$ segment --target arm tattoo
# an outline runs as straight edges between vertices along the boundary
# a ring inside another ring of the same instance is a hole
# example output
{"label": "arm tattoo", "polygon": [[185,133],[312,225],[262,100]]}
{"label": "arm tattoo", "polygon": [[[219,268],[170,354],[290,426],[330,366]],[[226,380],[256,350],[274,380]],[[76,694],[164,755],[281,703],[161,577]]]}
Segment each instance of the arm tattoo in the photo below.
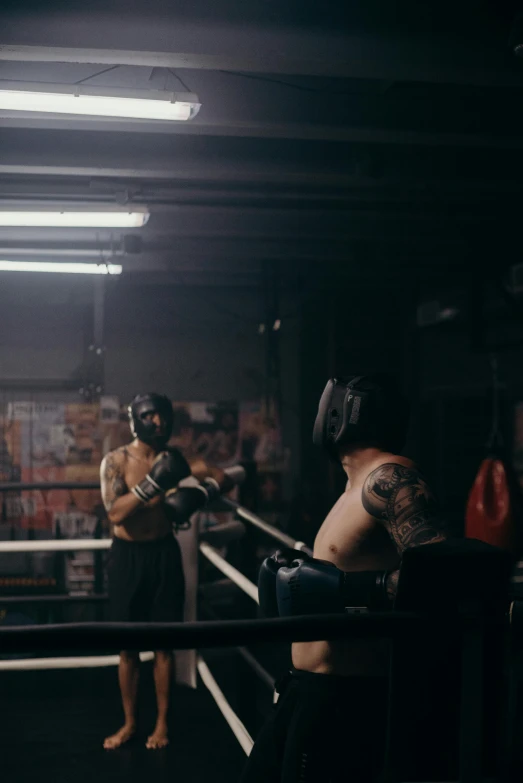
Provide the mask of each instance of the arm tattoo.
{"label": "arm tattoo", "polygon": [[[384,524],[395,544],[399,555],[409,548],[445,540],[447,538],[437,502],[426,482],[418,471],[395,463],[381,465],[366,478],[361,499],[366,511]],[[399,576],[399,570],[389,575],[387,588],[391,598],[395,595]]]}
{"label": "arm tattoo", "polygon": [[368,476],[364,486],[362,499],[364,507],[368,513],[385,524],[400,554],[407,548],[442,540],[446,537],[441,522],[438,505],[428,485],[418,471],[398,464],[386,464],[379,467]]}
{"label": "arm tattoo", "polygon": [[127,487],[124,479],[121,461],[116,456],[113,451],[104,458],[101,467],[101,482],[102,498],[106,511],[110,511],[117,498],[127,493]]}

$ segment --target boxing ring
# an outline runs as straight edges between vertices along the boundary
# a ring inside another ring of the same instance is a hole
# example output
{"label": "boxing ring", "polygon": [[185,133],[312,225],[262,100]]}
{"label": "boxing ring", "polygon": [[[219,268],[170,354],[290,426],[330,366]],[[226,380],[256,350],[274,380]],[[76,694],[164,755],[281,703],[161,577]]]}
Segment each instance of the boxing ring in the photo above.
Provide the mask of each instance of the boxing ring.
{"label": "boxing ring", "polygon": [[[237,779],[242,759],[249,754],[253,744],[253,737],[233,708],[213,672],[205,651],[223,649],[235,652],[265,687],[268,705],[275,699],[275,678],[248,649],[249,645],[323,639],[368,638],[415,639],[421,635],[462,634],[462,669],[459,783],[484,783],[478,764],[482,743],[481,721],[484,672],[482,668],[482,636],[485,631],[484,619],[468,614],[453,617],[429,615],[418,611],[369,612],[356,608],[343,614],[304,616],[272,619],[196,620],[176,624],[94,622],[0,627],[0,656],[40,653],[41,657],[31,657],[0,660],[0,680],[26,672],[35,688],[39,687],[37,677],[45,677],[45,683],[63,674],[68,687],[74,687],[75,677],[81,677],[88,691],[94,687],[96,672],[102,672],[102,689],[108,688],[108,673],[116,681],[114,668],[118,663],[120,649],[140,650],[142,662],[151,661],[153,648],[194,652],[194,663],[206,696],[189,675],[182,684],[193,687],[182,689],[181,706],[174,698],[173,711],[185,709],[188,715],[202,715],[200,708],[224,719],[229,736],[213,722],[211,737],[219,734],[235,769],[233,773],[223,772],[223,781]],[[0,553],[63,552],[109,550],[111,538],[97,539],[20,540],[0,542]],[[207,541],[197,541],[198,552],[252,602],[258,604],[258,587]],[[296,541],[233,501],[223,498],[222,502],[245,524],[261,531],[275,542],[311,553],[305,543]],[[36,602],[104,602],[107,596],[8,596],[0,597],[0,608]],[[499,633],[507,636],[509,646],[520,645],[522,633],[520,621],[521,611],[513,605],[510,616],[495,620],[500,626]],[[65,484],[0,484],[0,491],[48,488],[61,489],[98,489],[98,484],[69,483]],[[99,761],[99,773],[114,780],[113,759],[106,768]],[[210,772],[200,757],[196,781],[206,779]],[[127,754],[129,747],[104,755]],[[164,766],[162,774],[169,780],[171,772]],[[114,688],[112,698],[119,707],[118,694]],[[84,741],[88,744],[95,735],[92,730]],[[230,747],[230,737],[235,737],[236,749]],[[213,781],[221,780],[214,767]],[[66,651],[68,655],[54,655],[57,650]],[[99,732],[97,741],[100,746],[104,736]],[[201,736],[201,741],[206,747],[210,741]],[[163,752],[147,751],[149,757]],[[177,753],[183,743],[175,741]],[[182,738],[190,727],[185,724]],[[65,732],[68,727],[64,716]]]}

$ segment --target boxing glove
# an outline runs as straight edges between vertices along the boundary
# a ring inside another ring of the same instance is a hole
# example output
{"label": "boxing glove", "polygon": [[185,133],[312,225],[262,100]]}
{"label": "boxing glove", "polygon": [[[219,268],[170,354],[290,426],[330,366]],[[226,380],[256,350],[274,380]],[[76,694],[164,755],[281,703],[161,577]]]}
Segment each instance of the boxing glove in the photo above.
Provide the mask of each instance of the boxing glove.
{"label": "boxing glove", "polygon": [[300,560],[295,559],[291,564],[280,567],[276,576],[276,597],[279,616],[288,616],[343,612],[346,607],[354,607],[378,610],[387,608],[388,604],[386,585],[389,572],[379,571],[343,572],[330,562],[317,559]]}
{"label": "boxing glove", "polygon": [[217,482],[211,478],[207,478],[202,483],[196,482],[169,490],[166,494],[163,502],[163,506],[167,519],[178,529],[186,524],[192,515],[216,498],[220,493],[220,488]]}
{"label": "boxing glove", "polygon": [[185,525],[193,514],[214,501],[217,497],[243,481],[245,477],[245,470],[240,466],[233,466],[223,471],[225,479],[221,486],[213,477],[207,477],[200,483],[193,477],[181,482],[181,485],[168,491],[164,499],[163,507],[169,521],[178,529]]}
{"label": "boxing glove", "polygon": [[311,558],[308,555],[296,549],[290,548],[284,548],[278,550],[272,555],[264,560],[260,567],[258,578],[258,593],[260,609],[263,616],[268,617],[276,617],[279,615],[276,591],[276,578],[280,568],[292,565],[290,563],[305,562]]}
{"label": "boxing glove", "polygon": [[159,495],[174,487],[183,479],[191,474],[191,470],[187,462],[181,453],[175,449],[160,452],[155,459],[149,472],[143,480],[131,488],[131,492],[143,502],[147,502]]}
{"label": "boxing glove", "polygon": [[240,465],[234,465],[224,470],[224,480],[220,490],[222,495],[231,491],[235,487],[242,484],[244,482],[246,474],[244,467]]}

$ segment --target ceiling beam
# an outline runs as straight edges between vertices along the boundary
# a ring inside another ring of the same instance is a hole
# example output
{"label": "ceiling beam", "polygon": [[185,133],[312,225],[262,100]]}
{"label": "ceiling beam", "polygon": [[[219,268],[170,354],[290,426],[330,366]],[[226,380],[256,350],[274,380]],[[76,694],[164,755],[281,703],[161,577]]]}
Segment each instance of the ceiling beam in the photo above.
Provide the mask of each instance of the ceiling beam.
{"label": "ceiling beam", "polygon": [[[316,188],[309,190],[280,187],[276,189],[271,189],[254,185],[250,188],[236,188],[225,181],[221,188],[188,184],[168,187],[156,182],[153,187],[146,185],[128,187],[134,201],[143,200],[149,205],[177,204],[213,205],[233,205],[243,206],[247,204],[264,206],[271,202],[286,205],[293,203],[337,203],[362,200],[361,195],[341,189]],[[0,182],[0,199],[14,199],[33,200],[41,203],[54,200],[92,202],[125,197],[125,185],[114,183],[112,187],[96,187],[89,181],[82,184],[76,183],[70,185],[51,183],[45,180],[38,182]]]}
{"label": "ceiling beam", "polygon": [[382,211],[393,205],[410,204],[414,201],[419,207],[422,203],[429,209],[438,209],[442,204],[462,206],[465,200],[471,209],[485,208],[490,201],[493,207],[512,206],[514,198],[521,199],[523,195],[523,182],[504,180],[485,181],[472,179],[468,181],[413,179],[375,178],[371,181],[348,176],[339,187],[323,184],[321,180],[305,184],[298,188],[292,183],[281,182],[276,188],[265,182],[258,182],[255,173],[250,181],[251,187],[228,181],[224,171],[220,188],[213,182],[177,182],[175,178],[168,184],[163,182],[75,179],[71,184],[46,177],[6,181],[0,172],[0,201],[46,203],[52,202],[69,203],[77,202],[88,203],[120,203],[129,200],[145,203],[155,211],[160,212],[172,206],[219,207],[237,207],[241,209],[254,206],[287,209],[298,206],[323,208],[330,205],[335,209],[342,206],[369,204]]}
{"label": "ceiling beam", "polygon": [[294,58],[283,55],[219,55],[161,52],[84,48],[69,48],[63,47],[0,45],[0,60],[26,62],[115,65],[161,68],[219,71],[223,70],[260,73],[274,73],[292,75],[312,75],[338,77],[350,77],[354,69],[349,60],[334,60],[326,58]]}
{"label": "ceiling beam", "polygon": [[[249,28],[224,35],[223,29],[213,32],[206,29],[207,39],[203,36],[184,35],[179,23],[174,30],[170,40],[186,40],[186,45],[198,48],[199,40],[213,40],[213,50],[222,43],[223,53],[149,51],[132,49],[96,48],[89,46],[70,48],[58,46],[19,45],[15,40],[24,38],[24,17],[20,22],[20,33],[16,37],[16,24],[11,20],[11,42],[0,44],[0,60],[10,61],[132,66],[270,74],[348,78],[482,85],[523,85],[523,76],[521,72],[506,65],[495,44],[485,47],[481,41],[460,40],[458,47],[446,37],[416,38],[415,45],[407,38],[402,41],[392,36],[378,35],[313,36],[281,35],[278,48],[274,48],[274,36],[258,34],[258,39],[249,46],[249,38],[254,41],[253,30]],[[115,23],[118,43],[144,43],[143,27]],[[45,17],[38,26],[42,39],[63,41],[63,28]],[[100,32],[89,28],[88,19],[84,21],[75,38],[79,43],[95,41]],[[168,37],[169,24],[163,19],[159,25],[164,38]],[[111,37],[109,25],[103,38],[108,41]],[[293,56],[290,52],[298,52],[300,56]]]}
{"label": "ceiling beam", "polygon": [[[139,168],[95,166],[45,165],[7,164],[0,163],[0,176],[47,177],[69,177],[85,178],[91,180],[95,189],[97,182],[107,187],[107,180],[140,180],[176,182],[182,181],[201,183],[229,183],[284,184],[344,187],[349,179],[341,172],[331,172],[312,169],[308,172],[301,172],[286,169],[283,165],[272,171],[267,167],[245,167],[228,165],[214,169],[211,165],[197,168],[180,166],[175,168]],[[362,179],[358,179],[359,186],[366,186]],[[119,186],[123,187],[124,183],[119,182]]]}
{"label": "ceiling beam", "polygon": [[200,121],[169,123],[136,120],[131,122],[112,118],[96,119],[57,119],[48,115],[40,115],[29,113],[0,112],[0,128],[17,128],[76,131],[124,132],[192,135],[197,136],[300,140],[387,145],[393,144],[410,146],[521,149],[523,148],[523,138],[517,135],[511,136],[484,134],[429,132],[362,127],[330,126],[305,123],[270,123],[253,121],[207,122]]}
{"label": "ceiling beam", "polygon": [[[468,179],[457,179],[428,177],[413,170],[403,177],[354,175],[340,171],[333,172],[320,169],[302,172],[289,170],[282,166],[272,172],[267,166],[261,167],[249,166],[244,168],[225,165],[221,168],[206,167],[149,168],[144,169],[58,165],[34,165],[0,163],[0,177],[4,178],[0,186],[0,193],[5,194],[13,188],[18,195],[22,195],[33,187],[46,193],[75,193],[82,199],[86,192],[99,199],[101,194],[124,188],[131,184],[147,187],[148,183],[176,183],[175,187],[179,187],[181,182],[202,187],[220,185],[223,189],[244,184],[253,185],[257,190],[261,185],[313,186],[315,191],[326,187],[336,189],[356,188],[358,197],[362,199],[366,190],[383,196],[387,191],[398,199],[414,194],[424,200],[446,194],[454,197],[461,194],[474,199],[489,195],[522,195],[523,183],[520,179],[481,179],[472,177]],[[24,177],[9,183],[7,177]],[[76,184],[69,184],[72,178],[79,180]],[[164,184],[162,190],[168,186]]]}

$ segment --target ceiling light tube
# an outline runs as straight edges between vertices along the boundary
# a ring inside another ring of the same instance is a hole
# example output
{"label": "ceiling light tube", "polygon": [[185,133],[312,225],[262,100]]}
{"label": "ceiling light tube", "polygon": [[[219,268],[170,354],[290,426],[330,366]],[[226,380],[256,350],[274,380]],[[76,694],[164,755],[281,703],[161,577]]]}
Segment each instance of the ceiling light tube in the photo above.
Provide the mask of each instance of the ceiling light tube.
{"label": "ceiling light tube", "polygon": [[0,260],[0,272],[19,272],[77,274],[106,275],[120,275],[122,272],[122,265],[67,262],[28,261],[14,260]]}
{"label": "ceiling light tube", "polygon": [[141,228],[147,223],[149,216],[148,212],[134,211],[72,211],[4,210],[0,210],[0,227],[21,227],[96,228]]}
{"label": "ceiling light tube", "polygon": [[0,110],[46,113],[100,117],[108,117],[168,121],[184,121],[193,119],[198,113],[201,106],[195,94],[144,90],[124,90],[88,87],[82,85],[26,84],[3,82],[0,89]]}

